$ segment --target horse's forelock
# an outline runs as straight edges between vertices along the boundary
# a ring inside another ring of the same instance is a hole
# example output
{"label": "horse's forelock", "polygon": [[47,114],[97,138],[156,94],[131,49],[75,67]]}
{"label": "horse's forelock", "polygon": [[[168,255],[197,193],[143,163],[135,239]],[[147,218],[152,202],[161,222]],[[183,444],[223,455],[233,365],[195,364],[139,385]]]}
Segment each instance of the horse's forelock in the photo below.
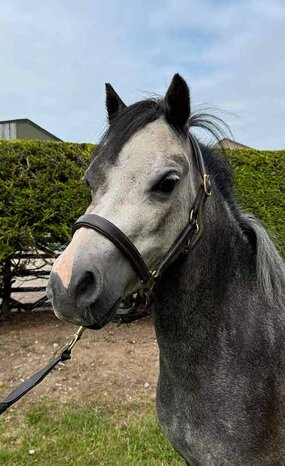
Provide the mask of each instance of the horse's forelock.
{"label": "horse's forelock", "polygon": [[108,167],[115,164],[120,152],[125,144],[131,139],[133,135],[148,124],[165,115],[164,103],[164,99],[147,99],[124,108],[112,121],[99,142],[99,152],[96,148],[96,154],[87,171],[89,182],[96,187],[104,181]]}

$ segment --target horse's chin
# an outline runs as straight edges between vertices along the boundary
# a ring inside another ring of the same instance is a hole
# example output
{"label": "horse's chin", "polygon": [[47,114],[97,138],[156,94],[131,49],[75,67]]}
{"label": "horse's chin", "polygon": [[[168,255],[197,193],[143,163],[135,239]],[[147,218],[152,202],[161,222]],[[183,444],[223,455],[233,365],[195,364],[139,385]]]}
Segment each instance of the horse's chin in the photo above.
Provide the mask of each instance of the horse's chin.
{"label": "horse's chin", "polygon": [[95,303],[89,306],[88,313],[76,311],[65,313],[61,312],[53,307],[56,317],[62,321],[71,323],[75,325],[79,325],[94,330],[98,330],[102,328],[110,322],[114,317],[118,308],[121,298],[119,298],[110,308],[103,312],[102,313],[102,309],[98,309],[98,303]]}
{"label": "horse's chin", "polygon": [[[121,298],[119,298],[114,304],[107,312],[104,316],[99,319],[94,318],[94,322],[90,325],[84,325],[89,329],[94,330],[98,330],[102,328],[110,322],[114,317],[118,308]],[[92,311],[92,306],[91,308],[91,313]]]}

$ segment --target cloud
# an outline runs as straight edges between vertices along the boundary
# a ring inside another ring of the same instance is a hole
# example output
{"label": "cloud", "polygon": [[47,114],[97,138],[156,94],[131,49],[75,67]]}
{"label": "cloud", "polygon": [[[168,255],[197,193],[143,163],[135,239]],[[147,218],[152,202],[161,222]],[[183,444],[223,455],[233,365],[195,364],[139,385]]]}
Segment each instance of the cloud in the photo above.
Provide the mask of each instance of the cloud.
{"label": "cloud", "polygon": [[28,117],[63,139],[73,141],[96,141],[104,126],[105,119],[104,96],[104,82],[111,82],[127,103],[142,98],[145,92],[164,93],[174,73],[178,71],[185,77],[191,86],[193,104],[206,103],[232,113],[223,113],[224,118],[231,124],[236,139],[246,144],[259,148],[285,148],[284,115],[285,106],[284,87],[285,66],[284,47],[285,8],[282,0],[227,0],[207,0],[200,2],[189,0],[139,0],[135,2],[110,0],[103,2],[88,0],[63,2],[54,0],[45,3],[32,0],[1,0],[0,35],[2,71],[0,78],[0,119]]}

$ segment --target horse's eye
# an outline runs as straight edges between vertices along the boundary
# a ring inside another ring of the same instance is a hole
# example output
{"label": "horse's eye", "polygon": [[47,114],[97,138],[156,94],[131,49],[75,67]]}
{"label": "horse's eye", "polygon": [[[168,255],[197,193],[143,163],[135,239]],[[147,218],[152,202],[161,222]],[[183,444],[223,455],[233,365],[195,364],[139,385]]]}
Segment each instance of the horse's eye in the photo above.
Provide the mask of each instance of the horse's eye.
{"label": "horse's eye", "polygon": [[167,176],[158,182],[152,189],[152,191],[166,194],[170,194],[174,189],[176,185],[179,180],[179,176],[175,174],[173,174]]}

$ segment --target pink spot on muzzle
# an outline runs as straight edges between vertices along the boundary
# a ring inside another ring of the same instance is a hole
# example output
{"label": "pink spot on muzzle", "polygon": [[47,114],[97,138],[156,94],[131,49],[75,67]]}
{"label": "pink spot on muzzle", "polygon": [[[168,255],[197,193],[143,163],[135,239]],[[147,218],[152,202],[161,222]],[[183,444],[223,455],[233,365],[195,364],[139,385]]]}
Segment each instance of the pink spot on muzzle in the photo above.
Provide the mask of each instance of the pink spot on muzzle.
{"label": "pink spot on muzzle", "polygon": [[68,288],[71,280],[72,274],[73,265],[75,256],[78,250],[82,244],[86,242],[91,231],[86,228],[81,228],[80,230],[76,231],[74,235],[72,240],[68,246],[63,252],[56,260],[53,266],[52,271],[58,275],[63,285],[66,289]]}

